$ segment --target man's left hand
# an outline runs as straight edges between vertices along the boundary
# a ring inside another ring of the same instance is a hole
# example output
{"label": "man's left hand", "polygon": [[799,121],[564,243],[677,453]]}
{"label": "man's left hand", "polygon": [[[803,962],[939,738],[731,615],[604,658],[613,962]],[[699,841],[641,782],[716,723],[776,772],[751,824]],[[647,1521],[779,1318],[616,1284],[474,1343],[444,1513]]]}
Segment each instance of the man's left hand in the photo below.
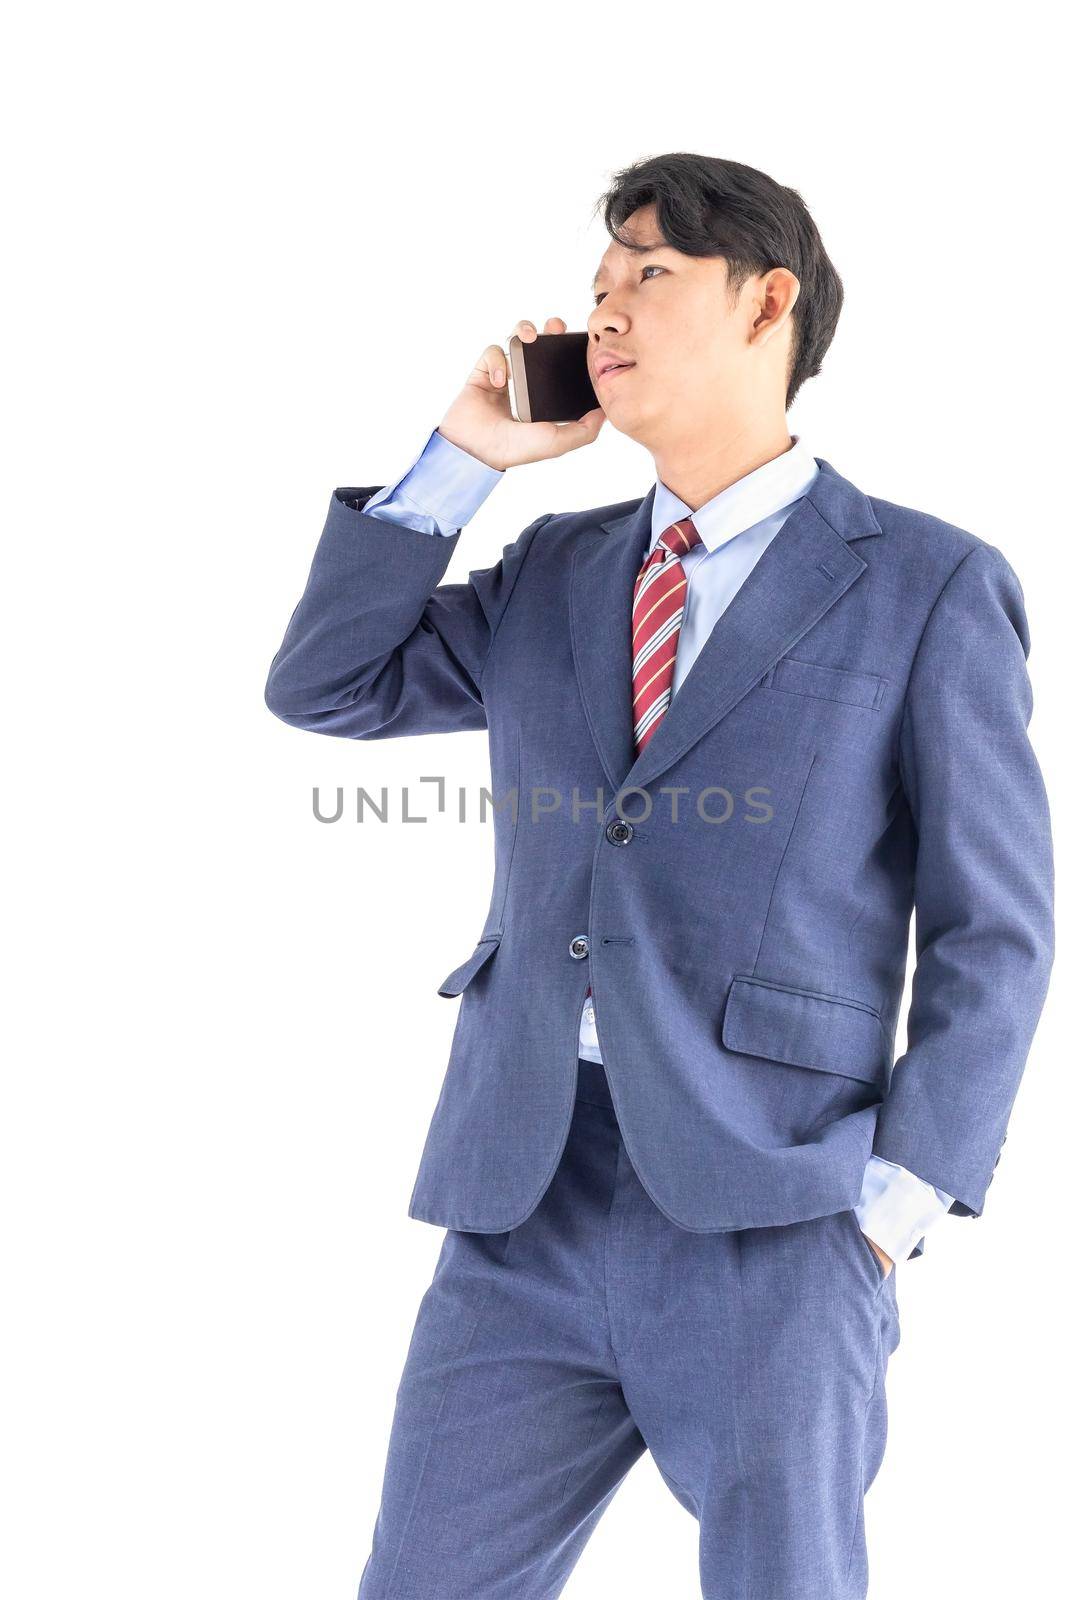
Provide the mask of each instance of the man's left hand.
{"label": "man's left hand", "polygon": [[894,1260],[866,1234],[865,1237],[884,1267],[884,1277],[885,1279],[894,1266]]}

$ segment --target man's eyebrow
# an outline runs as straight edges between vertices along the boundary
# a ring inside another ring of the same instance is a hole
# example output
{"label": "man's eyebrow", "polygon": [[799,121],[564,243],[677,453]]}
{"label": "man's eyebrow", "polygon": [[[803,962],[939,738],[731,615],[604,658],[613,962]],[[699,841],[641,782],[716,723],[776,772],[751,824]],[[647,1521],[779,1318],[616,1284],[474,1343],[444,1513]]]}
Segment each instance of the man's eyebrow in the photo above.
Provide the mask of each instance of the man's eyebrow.
{"label": "man's eyebrow", "polygon": [[[664,243],[657,243],[645,246],[640,250],[631,253],[635,254],[655,253],[661,251],[672,251],[674,247]],[[593,277],[590,288],[594,293],[604,269],[600,266]]]}

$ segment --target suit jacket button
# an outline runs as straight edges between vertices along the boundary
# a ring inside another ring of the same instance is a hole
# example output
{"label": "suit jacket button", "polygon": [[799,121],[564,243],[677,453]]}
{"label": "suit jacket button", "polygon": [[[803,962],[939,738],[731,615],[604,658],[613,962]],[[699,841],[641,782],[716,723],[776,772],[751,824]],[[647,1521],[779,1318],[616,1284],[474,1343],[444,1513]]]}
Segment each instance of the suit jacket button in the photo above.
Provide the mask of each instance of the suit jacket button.
{"label": "suit jacket button", "polygon": [[625,845],[631,840],[634,830],[631,823],[620,818],[612,821],[607,825],[606,834],[609,841],[618,845]]}
{"label": "suit jacket button", "polygon": [[576,959],[581,959],[587,956],[589,952],[589,942],[586,935],[575,936],[570,942],[569,947],[569,953]]}

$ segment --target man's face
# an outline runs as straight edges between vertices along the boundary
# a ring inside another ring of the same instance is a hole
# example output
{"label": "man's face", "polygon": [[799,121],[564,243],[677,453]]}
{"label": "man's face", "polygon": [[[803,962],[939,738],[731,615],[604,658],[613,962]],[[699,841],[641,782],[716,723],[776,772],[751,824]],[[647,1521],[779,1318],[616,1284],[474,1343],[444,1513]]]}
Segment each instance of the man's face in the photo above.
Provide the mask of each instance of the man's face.
{"label": "man's face", "polygon": [[[744,382],[745,326],[750,314],[746,298],[752,282],[745,284],[740,301],[732,305],[728,296],[726,264],[721,257],[695,258],[662,244],[652,205],[635,211],[620,231],[635,241],[656,244],[645,253],[630,252],[613,239],[601,259],[594,288],[596,303],[588,318],[590,375],[601,407],[618,429],[645,444],[668,433],[676,418],[685,429],[726,409],[720,397],[724,395],[735,410],[737,385]],[[605,377],[601,375],[601,359],[606,351],[621,355],[634,364]]]}

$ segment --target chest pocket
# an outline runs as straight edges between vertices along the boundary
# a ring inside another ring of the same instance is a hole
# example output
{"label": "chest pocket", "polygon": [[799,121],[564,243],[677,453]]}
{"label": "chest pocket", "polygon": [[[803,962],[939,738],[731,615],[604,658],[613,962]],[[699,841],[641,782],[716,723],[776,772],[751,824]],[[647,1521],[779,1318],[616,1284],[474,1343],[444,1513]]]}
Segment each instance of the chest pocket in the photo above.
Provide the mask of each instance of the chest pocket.
{"label": "chest pocket", "polygon": [[887,680],[877,675],[819,665],[791,657],[784,657],[778,661],[763,681],[764,687],[809,697],[875,709],[879,708],[886,690]]}

